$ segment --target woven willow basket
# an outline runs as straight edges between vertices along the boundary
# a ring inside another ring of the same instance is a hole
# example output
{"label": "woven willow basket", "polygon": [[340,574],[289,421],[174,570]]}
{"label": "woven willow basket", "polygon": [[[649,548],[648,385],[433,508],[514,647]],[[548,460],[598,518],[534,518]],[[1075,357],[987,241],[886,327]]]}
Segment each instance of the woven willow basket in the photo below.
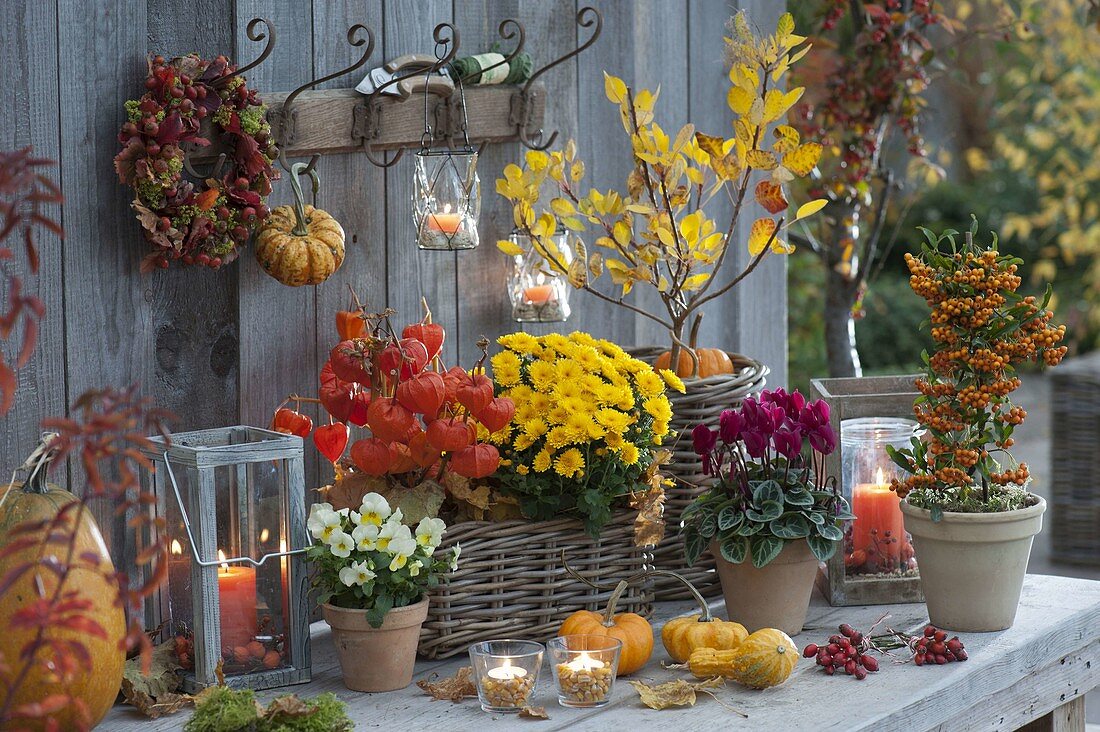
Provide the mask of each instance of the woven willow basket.
{"label": "woven willow basket", "polygon": [[[606,586],[649,567],[649,549],[633,545],[633,523],[637,512],[624,510],[616,512],[597,541],[588,537],[580,521],[569,519],[549,521],[463,522],[447,528],[440,550],[461,544],[459,570],[445,577],[438,588],[431,593],[427,619],[421,631],[418,653],[429,658],[444,658],[465,652],[471,643],[502,638],[543,641],[555,636],[563,620],[577,610],[603,610],[611,592],[591,588],[568,577],[561,563],[563,549],[569,563],[581,576]],[[652,613],[653,592],[649,583],[629,587],[618,604],[619,612],[633,612],[647,617]]]}
{"label": "woven willow basket", "polygon": [[[685,567],[683,538],[679,534],[681,515],[694,498],[706,490],[701,459],[695,454],[692,446],[691,431],[700,421],[716,426],[722,410],[737,407],[746,396],[758,393],[764,388],[769,370],[764,364],[738,354],[728,353],[735,366],[735,373],[685,381],[686,391],[683,395],[674,391],[667,392],[672,404],[673,417],[670,434],[665,444],[674,453],[664,472],[676,481],[668,490],[665,510],[666,536],[654,551],[654,567],[674,571],[684,576],[705,596],[715,596],[722,593],[713,558],[706,553],[691,567]],[[681,583],[668,578],[655,578],[653,588],[655,596],[661,600],[690,599],[690,595]],[[639,347],[628,350],[631,355],[652,364],[667,347]]]}

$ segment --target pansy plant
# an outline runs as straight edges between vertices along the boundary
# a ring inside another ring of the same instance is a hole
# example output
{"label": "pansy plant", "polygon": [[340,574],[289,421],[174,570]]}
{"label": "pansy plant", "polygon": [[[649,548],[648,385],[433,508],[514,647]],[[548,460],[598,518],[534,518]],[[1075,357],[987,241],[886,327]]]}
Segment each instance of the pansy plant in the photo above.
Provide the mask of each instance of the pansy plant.
{"label": "pansy plant", "polygon": [[417,603],[428,590],[437,586],[439,575],[456,569],[460,548],[456,546],[444,552],[437,551],[446,530],[444,522],[437,518],[423,518],[414,529],[404,524],[401,509],[392,510],[385,498],[377,493],[368,493],[357,511],[347,509],[335,510],[329,502],[312,505],[307,526],[316,543],[307,550],[307,557],[319,568],[312,582],[320,591],[319,600],[343,608],[364,609],[372,627],[380,627],[388,610]]}
{"label": "pansy plant", "polygon": [[823,562],[832,555],[843,535],[839,522],[853,518],[834,478],[825,475],[824,458],[836,448],[836,437],[830,425],[828,405],[824,401],[807,402],[801,393],[779,389],[744,399],[739,409],[723,410],[716,430],[705,423],[695,426],[692,437],[695,452],[703,458],[704,472],[715,480],[713,487],[694,501],[682,514],[688,564],[693,564],[711,543],[724,559],[737,564],[750,559],[755,567],[764,567],[780,553],[787,542],[805,540],[816,557]]}

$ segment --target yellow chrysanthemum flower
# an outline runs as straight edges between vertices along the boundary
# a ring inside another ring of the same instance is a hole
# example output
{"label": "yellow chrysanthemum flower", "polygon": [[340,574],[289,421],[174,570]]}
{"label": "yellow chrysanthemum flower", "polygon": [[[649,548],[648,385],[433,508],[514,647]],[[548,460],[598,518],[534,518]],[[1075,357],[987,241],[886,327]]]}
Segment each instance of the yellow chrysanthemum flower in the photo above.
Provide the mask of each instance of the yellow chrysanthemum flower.
{"label": "yellow chrysanthemum flower", "polygon": [[555,471],[560,475],[567,478],[571,478],[577,475],[584,468],[585,464],[584,458],[579,449],[571,448],[560,454],[554,463]]}
{"label": "yellow chrysanthemum flower", "polygon": [[685,393],[686,388],[682,380],[670,369],[661,369],[658,373],[669,387],[680,393]]}
{"label": "yellow chrysanthemum flower", "polygon": [[643,404],[643,408],[658,421],[668,422],[672,416],[671,405],[666,397],[660,396],[646,399]]}
{"label": "yellow chrysanthemum flower", "polygon": [[666,436],[669,431],[669,422],[662,420],[655,420],[652,426],[653,434],[658,438]]}
{"label": "yellow chrysanthemum flower", "polygon": [[638,462],[640,455],[638,448],[632,443],[625,443],[620,452],[620,456],[626,465],[634,465]]}
{"label": "yellow chrysanthemum flower", "polygon": [[559,405],[552,407],[547,413],[547,419],[550,424],[557,425],[561,425],[568,419],[570,412],[563,406],[559,404]]}
{"label": "yellow chrysanthemum flower", "polygon": [[529,403],[539,416],[540,415],[544,414],[551,408],[553,401],[548,394],[540,393],[535,393],[529,397]]}
{"label": "yellow chrysanthemum flower", "polygon": [[537,439],[545,434],[549,428],[547,423],[542,417],[534,417],[534,418],[523,421],[523,432],[533,439]]}
{"label": "yellow chrysanthemum flower", "polygon": [[498,343],[504,347],[522,354],[533,354],[540,349],[539,343],[537,338],[525,332],[518,332],[502,336],[498,339]]}
{"label": "yellow chrysanthemum flower", "polygon": [[516,472],[521,475],[526,475],[530,472],[528,466],[524,465],[520,465],[516,467]]}
{"label": "yellow chrysanthemum flower", "polygon": [[583,397],[583,390],[579,382],[579,376],[565,380],[561,380],[556,384],[552,393],[555,399],[563,401],[570,399],[577,399]]}
{"label": "yellow chrysanthemum flower", "polygon": [[529,365],[527,374],[531,383],[535,389],[541,392],[549,391],[555,386],[556,372],[555,367],[551,363],[544,361],[535,361]]}
{"label": "yellow chrysanthemum flower", "polygon": [[557,451],[571,444],[572,438],[570,432],[567,428],[559,426],[551,429],[546,436],[546,446],[552,451]]}
{"label": "yellow chrysanthemum flower", "polygon": [[513,443],[514,449],[520,451],[526,450],[532,446],[537,438],[533,438],[528,434],[524,432],[517,435]]}
{"label": "yellow chrysanthemum flower", "polygon": [[576,348],[573,357],[575,361],[583,367],[586,371],[591,372],[601,369],[606,361],[600,355],[595,349],[589,346],[581,346]]}
{"label": "yellow chrysanthemum flower", "polygon": [[663,394],[665,388],[665,384],[661,378],[651,370],[645,370],[634,373],[634,380],[640,394],[644,397],[650,398]]}
{"label": "yellow chrysanthemum flower", "polygon": [[548,451],[544,449],[535,456],[532,467],[538,474],[546,471],[551,467],[551,455]]}

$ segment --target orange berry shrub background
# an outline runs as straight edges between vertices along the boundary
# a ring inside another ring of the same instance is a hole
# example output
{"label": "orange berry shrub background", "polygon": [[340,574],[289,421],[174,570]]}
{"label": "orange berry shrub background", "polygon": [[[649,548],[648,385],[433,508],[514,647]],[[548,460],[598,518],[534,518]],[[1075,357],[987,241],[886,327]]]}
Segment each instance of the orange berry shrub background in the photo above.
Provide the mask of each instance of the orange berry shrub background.
{"label": "orange berry shrub background", "polygon": [[912,291],[924,298],[932,313],[925,323],[935,344],[933,354],[924,353],[925,374],[914,383],[921,395],[914,401],[914,417],[927,430],[924,439],[914,439],[911,448],[890,451],[894,461],[911,475],[893,481],[893,489],[917,507],[972,511],[1022,508],[1028,500],[1023,490],[1030,478],[1026,463],[1017,464],[1009,452],[1013,431],[1026,417],[1025,411],[1011,402],[1009,395],[1021,385],[1015,367],[1029,361],[1050,366],[1060,363],[1068,348],[1058,345],[1065,336],[1065,325],[1051,325],[1050,288],[1042,301],[1017,293],[1022,281],[1017,271],[1023,260],[998,252],[996,233],[988,249],[975,244],[976,220],[961,244],[955,240],[959,232],[949,229],[939,236],[921,227],[926,239],[919,255],[905,254]]}

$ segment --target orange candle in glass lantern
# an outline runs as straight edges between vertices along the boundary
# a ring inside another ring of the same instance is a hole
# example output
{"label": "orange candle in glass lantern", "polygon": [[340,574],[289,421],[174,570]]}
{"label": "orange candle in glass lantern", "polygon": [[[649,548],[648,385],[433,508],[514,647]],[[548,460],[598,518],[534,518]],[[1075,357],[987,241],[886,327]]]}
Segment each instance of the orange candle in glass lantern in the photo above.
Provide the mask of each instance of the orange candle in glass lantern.
{"label": "orange candle in glass lantern", "polygon": [[[853,487],[852,502],[852,511],[856,517],[853,523],[853,551],[865,550],[869,558],[890,558],[895,560],[899,558],[902,544],[905,538],[903,515],[900,510],[900,499],[884,480],[883,472],[880,467],[876,472],[875,483],[860,483]],[[871,534],[873,529],[877,530],[875,534]]]}
{"label": "orange candle in glass lantern", "polygon": [[435,213],[429,214],[428,223],[428,228],[433,231],[441,232],[450,235],[457,233],[462,223],[462,215],[459,213],[450,213],[450,204],[446,204],[442,213]]}
{"label": "orange candle in glass lantern", "polygon": [[532,286],[524,289],[523,294],[525,299],[530,303],[536,305],[543,305],[550,301],[553,295],[553,285],[546,284]]}
{"label": "orange candle in glass lantern", "polygon": [[[247,645],[255,636],[257,629],[256,598],[256,570],[251,567],[223,564],[218,568],[219,597],[222,646],[230,648]],[[225,560],[224,551],[218,550],[219,560]]]}

